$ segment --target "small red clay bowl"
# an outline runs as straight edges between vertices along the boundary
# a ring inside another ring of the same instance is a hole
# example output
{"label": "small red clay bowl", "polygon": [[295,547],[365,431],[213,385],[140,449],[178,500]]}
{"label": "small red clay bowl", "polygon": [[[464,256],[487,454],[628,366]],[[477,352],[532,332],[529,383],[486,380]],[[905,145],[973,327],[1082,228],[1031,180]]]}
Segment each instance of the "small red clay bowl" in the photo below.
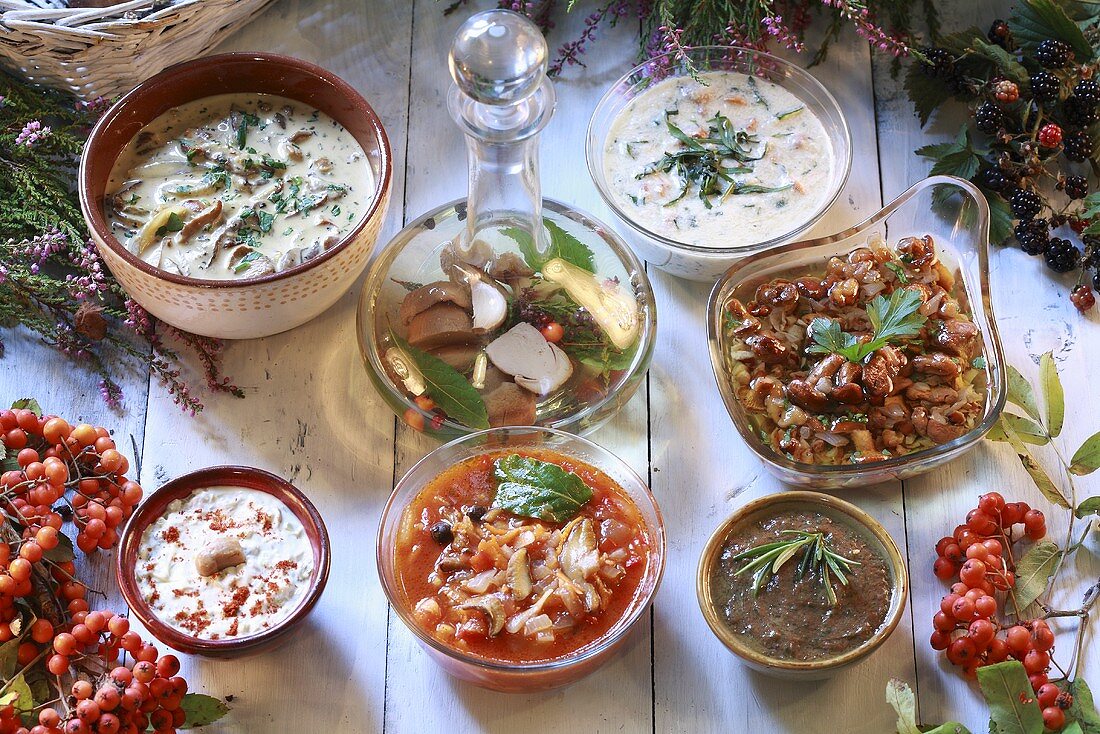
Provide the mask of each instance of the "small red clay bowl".
{"label": "small red clay bowl", "polygon": [[[385,218],[392,188],[392,155],[390,143],[378,115],[355,88],[329,71],[300,59],[268,53],[250,52],[210,56],[172,66],[127,92],[102,116],[90,134],[82,156],[78,178],[79,196],[84,217],[102,258],[127,293],[150,313],[168,324],[204,336],[232,339],[256,338],[288,330],[306,322],[323,312],[354,284],[368,262]],[[112,235],[105,215],[105,193],[111,170],[123,149],[143,127],[168,110],[194,100],[225,93],[263,93],[283,96],[312,106],[341,123],[364,149],[376,186],[373,201],[357,226],[321,255],[281,272],[240,280],[200,279],[164,272],[134,255]]]}
{"label": "small red clay bowl", "polygon": [[[238,466],[218,466],[198,470],[169,481],[147,498],[127,523],[116,558],[116,575],[121,592],[131,611],[159,642],[181,652],[213,658],[235,658],[272,649],[285,640],[288,633],[309,614],[317,602],[326,584],[330,568],[330,543],[326,527],[317,509],[305,495],[284,479],[260,469]],[[146,528],[164,513],[170,502],[187,497],[197,490],[215,486],[235,486],[266,492],[280,500],[302,523],[313,549],[314,566],[306,595],[294,612],[277,624],[260,633],[239,638],[211,640],[188,635],[160,620],[149,606],[138,587],[135,572],[139,549]]]}

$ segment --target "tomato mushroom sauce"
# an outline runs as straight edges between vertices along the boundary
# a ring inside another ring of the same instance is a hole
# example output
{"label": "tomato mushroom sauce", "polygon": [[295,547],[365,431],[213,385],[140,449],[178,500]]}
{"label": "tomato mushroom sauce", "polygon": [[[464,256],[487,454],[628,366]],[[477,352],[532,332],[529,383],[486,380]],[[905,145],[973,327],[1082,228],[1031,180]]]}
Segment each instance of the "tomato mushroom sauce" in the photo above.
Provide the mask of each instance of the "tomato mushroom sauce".
{"label": "tomato mushroom sauce", "polygon": [[987,374],[981,332],[971,316],[966,290],[953,269],[942,261],[930,236],[903,238],[894,249],[879,240],[827,261],[823,272],[793,272],[736,292],[723,306],[724,359],[731,386],[762,441],[791,460],[811,464],[868,463],[908,454],[955,440],[974,428],[983,415],[987,397]]}
{"label": "tomato mushroom sauce", "polygon": [[[633,501],[615,481],[592,466],[549,450],[525,448],[490,452],[466,460],[446,470],[425,487],[405,509],[393,552],[396,575],[406,604],[418,626],[441,643],[469,654],[495,662],[526,663],[555,660],[586,648],[605,637],[634,608],[653,556],[654,537]],[[518,477],[546,476],[553,471],[557,480],[580,481],[591,495],[569,519],[560,522],[517,514],[499,507],[502,502],[525,512],[555,516],[539,499],[516,505]]]}

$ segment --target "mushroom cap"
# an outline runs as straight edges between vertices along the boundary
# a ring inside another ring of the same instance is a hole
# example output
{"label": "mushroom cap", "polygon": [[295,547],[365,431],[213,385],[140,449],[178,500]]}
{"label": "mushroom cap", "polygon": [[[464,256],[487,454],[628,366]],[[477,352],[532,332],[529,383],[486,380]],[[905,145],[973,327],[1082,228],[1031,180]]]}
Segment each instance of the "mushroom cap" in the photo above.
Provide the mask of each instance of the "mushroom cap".
{"label": "mushroom cap", "polygon": [[407,339],[410,344],[416,347],[427,350],[449,345],[476,342],[477,336],[473,331],[470,316],[464,308],[449,302],[440,302],[417,314],[410,321]]}
{"label": "mushroom cap", "polygon": [[399,317],[402,323],[408,325],[414,317],[437,304],[449,302],[465,310],[469,311],[472,307],[470,292],[466,286],[450,281],[436,281],[409,292],[402,301],[399,310]]}
{"label": "mushroom cap", "polygon": [[537,397],[530,391],[520,387],[516,383],[508,381],[500,384],[492,390],[484,394],[484,400],[488,412],[489,422],[492,427],[509,426],[533,425],[536,420]]}
{"label": "mushroom cap", "polygon": [[491,362],[503,372],[513,376],[517,384],[539,395],[546,395],[562,386],[572,375],[573,367],[568,355],[555,345],[547,341],[539,331],[526,322],[521,322],[489,344],[485,350]]}

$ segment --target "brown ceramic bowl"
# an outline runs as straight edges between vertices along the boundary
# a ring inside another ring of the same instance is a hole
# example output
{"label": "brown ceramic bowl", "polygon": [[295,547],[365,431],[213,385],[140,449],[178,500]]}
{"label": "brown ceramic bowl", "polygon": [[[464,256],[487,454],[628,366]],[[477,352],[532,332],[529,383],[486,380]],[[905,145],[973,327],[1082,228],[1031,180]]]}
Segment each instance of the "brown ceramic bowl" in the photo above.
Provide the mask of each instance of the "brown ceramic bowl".
{"label": "brown ceramic bowl", "polygon": [[[330,545],[327,530],[318,511],[306,496],[284,479],[260,469],[238,466],[217,466],[198,470],[169,481],[145,499],[126,525],[116,557],[116,576],[122,594],[131,611],[158,641],[178,651],[214,658],[233,658],[268,650],[285,640],[287,633],[304,619],[316,604],[327,582],[330,564]],[[170,502],[187,497],[197,490],[215,486],[236,486],[265,492],[279,499],[301,522],[313,549],[314,565],[307,592],[297,609],[279,623],[258,634],[230,639],[208,640],[186,634],[161,621],[150,608],[140,591],[135,576],[135,568],[142,537],[147,527],[162,515]]]}
{"label": "brown ceramic bowl", "polygon": [[[697,594],[703,615],[715,636],[748,666],[762,673],[782,678],[811,680],[826,678],[838,671],[862,660],[876,650],[897,627],[904,612],[908,593],[908,573],[906,564],[892,538],[878,521],[853,504],[822,493],[803,491],[792,491],[769,495],[747,503],[717,528],[708,541],[702,553],[697,576]],[[728,627],[718,612],[710,581],[714,567],[729,534],[762,517],[770,516],[785,508],[817,511],[852,528],[885,560],[891,576],[891,590],[889,606],[885,619],[872,637],[855,648],[834,657],[810,661],[795,661],[768,656],[750,644]]]}
{"label": "brown ceramic bowl", "polygon": [[[125,93],[101,118],[89,136],[79,171],[79,194],[83,214],[102,258],[128,294],[153,315],[173,326],[205,336],[238,339],[264,336],[291,329],[319,315],[351,287],[367,264],[384,220],[392,188],[392,154],[388,137],[375,111],[352,86],[321,67],[288,56],[250,52],[216,55],[173,66]],[[228,281],[199,279],[168,273],[142,261],[112,236],[105,215],[105,193],[111,170],[122,150],[141,128],[169,109],[194,100],[222,93],[266,93],[284,96],[313,106],[342,124],[363,148],[377,185],[372,203],[358,225],[324,253],[288,270],[255,278]]]}

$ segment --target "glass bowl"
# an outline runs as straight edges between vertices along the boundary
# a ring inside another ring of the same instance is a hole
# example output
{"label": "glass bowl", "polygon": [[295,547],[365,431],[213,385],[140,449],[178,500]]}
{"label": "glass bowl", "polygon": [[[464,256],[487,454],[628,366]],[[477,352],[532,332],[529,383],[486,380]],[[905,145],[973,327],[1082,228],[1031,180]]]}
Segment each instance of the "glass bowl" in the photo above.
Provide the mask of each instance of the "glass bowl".
{"label": "glass bowl", "polygon": [[[697,572],[697,593],[701,611],[711,630],[728,649],[754,670],[776,677],[804,680],[823,679],[862,660],[881,646],[897,627],[905,610],[908,593],[908,573],[906,563],[891,536],[878,521],[851,503],[821,493],[801,491],[769,495],[750,502],[738,510],[714,531],[703,550]],[[729,535],[758,520],[761,516],[772,517],[783,509],[815,511],[846,524],[858,532],[885,561],[890,571],[891,590],[889,607],[885,619],[872,637],[855,648],[833,657],[808,661],[797,661],[769,656],[747,642],[726,624],[714,598],[711,579]]]}
{"label": "glass bowl", "polygon": [[[434,411],[416,400],[395,371],[394,344],[388,332],[399,325],[402,300],[413,286],[448,279],[440,265],[440,254],[466,227],[466,200],[450,203],[427,213],[404,228],[380,253],[371,267],[357,310],[357,334],[361,355],[373,384],[394,412],[412,426],[444,441],[488,427],[472,427]],[[592,431],[615,414],[633,396],[650,365],[656,335],[656,303],[644,266],[607,225],[559,202],[544,199],[543,217],[588,245],[592,248],[595,271],[600,278],[617,281],[620,290],[632,296],[637,306],[637,333],[632,353],[613,369],[598,376],[574,358],[574,374],[562,388],[538,399],[535,424],[581,434]],[[497,256],[506,253],[522,256],[517,242],[496,232],[481,231]],[[511,312],[515,302],[515,290],[509,295]]]}
{"label": "glass bowl", "polygon": [[[815,224],[835,201],[846,181],[851,167],[851,138],[849,128],[839,104],[824,86],[806,71],[782,59],[757,50],[715,46],[689,49],[685,60],[677,59],[671,54],[657,56],[634,68],[614,83],[597,104],[587,129],[586,155],[589,172],[602,198],[620,223],[619,230],[642,257],[653,265],[674,275],[694,280],[712,282],[739,258],[789,241]],[[816,209],[807,219],[756,243],[731,247],[694,245],[680,242],[655,232],[631,218],[611,191],[604,169],[604,148],[610,129],[619,113],[653,83],[672,76],[689,76],[692,72],[688,62],[700,71],[734,71],[765,79],[791,92],[822,122],[834,155],[834,164],[827,192]]]}
{"label": "glass bowl", "polygon": [[[610,660],[623,646],[628,634],[648,609],[656,593],[664,570],[665,540],[663,519],[655,499],[645,482],[623,461],[605,449],[585,439],[560,431],[539,427],[514,427],[493,429],[472,434],[438,447],[413,466],[397,484],[382,514],[377,541],[377,566],[382,585],[393,608],[431,658],[451,675],[479,686],[505,692],[529,692],[559,687],[579,680]],[[535,447],[549,449],[588,464],[610,477],[630,496],[649,528],[652,546],[644,577],[623,617],[602,636],[590,644],[562,657],[544,661],[508,663],[489,660],[447,646],[423,630],[414,619],[411,601],[406,596],[395,571],[394,549],[406,508],[427,484],[445,470],[462,461],[504,447]]]}
{"label": "glass bowl", "polygon": [[[1005,363],[990,296],[988,256],[989,210],[983,194],[969,182],[951,176],[935,176],[923,179],[864,222],[834,235],[795,243],[743,259],[730,268],[712,290],[708,311],[708,336],[712,366],[725,406],[745,442],[780,480],[798,485],[822,488],[838,488],[905,479],[936,468],[976,446],[997,421],[1006,401]],[[965,293],[965,300],[980,331],[981,355],[985,361],[986,398],[982,416],[971,430],[955,439],[904,455],[859,464],[819,465],[796,461],[777,451],[761,438],[735,393],[727,368],[728,345],[725,341],[722,323],[725,306],[732,296],[786,272],[820,272],[830,256],[845,254],[878,236],[891,246],[903,237],[932,235],[942,262],[953,267]]]}

